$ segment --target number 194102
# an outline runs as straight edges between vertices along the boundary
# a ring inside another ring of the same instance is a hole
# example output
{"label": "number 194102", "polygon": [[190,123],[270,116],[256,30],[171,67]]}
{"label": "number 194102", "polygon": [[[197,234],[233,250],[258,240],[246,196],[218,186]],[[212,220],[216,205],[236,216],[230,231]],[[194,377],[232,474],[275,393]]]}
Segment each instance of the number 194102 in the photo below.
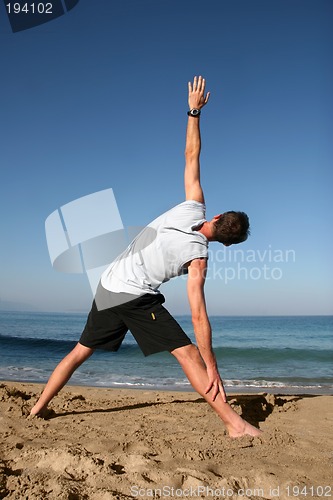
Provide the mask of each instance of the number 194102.
{"label": "number 194102", "polygon": [[286,486],[286,492],[288,497],[316,497],[314,498],[323,497],[332,497],[332,486],[294,486]]}
{"label": "number 194102", "polygon": [[7,7],[8,14],[22,14],[20,13],[27,14],[52,14],[53,4],[49,2],[47,3],[42,2],[34,3],[27,3],[21,4],[17,2],[13,2],[15,3],[10,3],[6,4],[6,9]]}

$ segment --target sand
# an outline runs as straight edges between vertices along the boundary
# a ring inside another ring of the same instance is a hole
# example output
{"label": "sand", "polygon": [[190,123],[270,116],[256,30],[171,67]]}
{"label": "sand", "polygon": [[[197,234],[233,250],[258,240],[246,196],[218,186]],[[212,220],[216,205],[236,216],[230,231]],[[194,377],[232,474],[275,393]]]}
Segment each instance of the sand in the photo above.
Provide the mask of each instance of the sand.
{"label": "sand", "polygon": [[333,463],[332,458],[333,436],[332,416],[333,396],[256,394],[227,396],[233,407],[249,421],[263,430],[262,436],[231,439],[226,434],[222,423],[203,399],[193,392],[186,393],[108,389],[66,386],[50,405],[53,411],[46,420],[27,416],[43,386],[37,384],[4,382],[0,386],[0,498],[23,500],[84,499],[99,500],[141,498],[247,498],[254,499],[333,498]]}

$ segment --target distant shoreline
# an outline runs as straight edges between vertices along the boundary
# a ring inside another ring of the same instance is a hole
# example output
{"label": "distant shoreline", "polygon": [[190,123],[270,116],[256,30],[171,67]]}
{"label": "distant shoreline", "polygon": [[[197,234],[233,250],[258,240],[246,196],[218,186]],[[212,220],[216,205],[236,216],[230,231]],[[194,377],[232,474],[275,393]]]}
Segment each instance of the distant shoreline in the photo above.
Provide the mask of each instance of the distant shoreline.
{"label": "distant shoreline", "polygon": [[[317,317],[333,317],[333,313],[331,314],[237,314],[233,315],[227,314],[223,314],[219,315],[215,314],[210,314],[209,317],[212,318],[278,318],[298,318],[302,317],[306,318]],[[44,314],[83,315],[87,315],[89,311],[85,310],[71,311],[73,310],[65,311],[40,311],[36,309],[2,309],[0,303],[0,313],[25,313]],[[180,318],[191,318],[191,314],[174,314],[175,317]]]}
{"label": "distant shoreline", "polygon": [[[274,387],[251,387],[241,386],[237,387],[225,385],[225,389],[228,397],[245,394],[250,395],[257,395],[268,394],[293,396],[291,395],[304,396],[333,396],[333,391],[326,389],[307,389],[290,387],[292,388]],[[129,386],[125,384],[109,385],[99,385],[79,383],[77,380],[74,382],[69,381],[65,387],[72,388],[92,389],[93,390],[132,391],[164,392],[171,393],[196,393],[192,387],[184,388],[185,387],[179,388],[165,386],[161,387],[155,386]],[[21,380],[5,379],[0,379],[0,384],[25,384],[44,387],[47,381],[44,383],[39,381],[19,379]]]}

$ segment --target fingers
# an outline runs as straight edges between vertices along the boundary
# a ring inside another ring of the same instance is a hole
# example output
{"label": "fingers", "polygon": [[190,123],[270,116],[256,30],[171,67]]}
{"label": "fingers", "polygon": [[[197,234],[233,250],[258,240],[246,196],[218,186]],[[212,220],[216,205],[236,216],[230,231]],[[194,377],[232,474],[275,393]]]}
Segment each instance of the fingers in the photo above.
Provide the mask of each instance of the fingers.
{"label": "fingers", "polygon": [[213,386],[214,388],[214,389],[212,393],[212,399],[214,402],[216,398],[220,391],[219,392],[219,387],[217,384]]}
{"label": "fingers", "polygon": [[193,80],[193,92],[204,92],[205,84],[205,79],[200,76],[199,77],[195,76]]}
{"label": "fingers", "polygon": [[207,387],[205,391],[205,395],[211,392],[212,401],[216,401],[215,400],[219,393],[220,393],[222,398],[223,402],[227,403],[227,399],[223,384],[221,381],[221,383],[215,382],[211,382]]}
{"label": "fingers", "polygon": [[[197,77],[196,75],[193,80],[193,87],[191,82],[188,82],[189,91],[194,92],[198,92],[203,94],[205,90],[205,83],[206,85],[205,79],[201,76]],[[208,91],[207,95],[211,94]]]}
{"label": "fingers", "polygon": [[208,394],[212,388],[213,386],[213,382],[209,383],[209,384],[205,390],[205,394]]}
{"label": "fingers", "polygon": [[219,391],[222,397],[223,401],[223,402],[227,403],[227,399],[226,394],[224,389],[223,384],[220,384]]}
{"label": "fingers", "polygon": [[217,383],[212,382],[209,386],[208,385],[205,391],[205,394],[207,394],[211,392],[212,401],[216,401],[215,400],[217,396],[220,391],[219,389],[219,385]]}
{"label": "fingers", "polygon": [[[198,83],[198,78],[195,76],[193,80],[193,84],[192,86],[192,82],[188,82],[188,85],[189,93],[195,92],[197,91]],[[200,76],[199,78],[201,78]]]}
{"label": "fingers", "polygon": [[200,108],[206,105],[208,101],[210,96],[210,92],[207,93],[205,97],[205,87],[206,83],[205,79],[201,76],[193,78],[193,83],[188,81],[188,89],[189,97],[193,100],[192,104]]}
{"label": "fingers", "polygon": [[200,76],[199,75],[198,84],[198,91],[202,93],[203,94],[204,94],[205,86],[205,79]]}

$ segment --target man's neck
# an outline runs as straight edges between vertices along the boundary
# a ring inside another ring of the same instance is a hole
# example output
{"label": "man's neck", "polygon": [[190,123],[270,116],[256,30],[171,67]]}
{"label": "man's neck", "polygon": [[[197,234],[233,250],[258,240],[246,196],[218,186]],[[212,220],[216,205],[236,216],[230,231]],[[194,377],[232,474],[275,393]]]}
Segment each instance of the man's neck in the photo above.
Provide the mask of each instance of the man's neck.
{"label": "man's neck", "polygon": [[208,240],[209,241],[214,241],[213,234],[212,222],[210,221],[205,221],[201,226],[201,227],[197,229],[197,231],[204,235]]}

